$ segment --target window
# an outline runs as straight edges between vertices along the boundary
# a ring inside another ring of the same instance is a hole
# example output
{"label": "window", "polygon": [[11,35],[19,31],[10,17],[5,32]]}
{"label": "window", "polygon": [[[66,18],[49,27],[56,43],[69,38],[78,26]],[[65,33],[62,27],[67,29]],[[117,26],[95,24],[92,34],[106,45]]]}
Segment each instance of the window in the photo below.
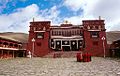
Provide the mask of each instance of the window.
{"label": "window", "polygon": [[55,31],[53,31],[53,35],[55,35]]}
{"label": "window", "polygon": [[80,33],[79,29],[78,31],[77,29],[77,35],[81,34]]}
{"label": "window", "polygon": [[90,33],[92,38],[98,38],[99,36],[99,32],[94,32],[96,31]]}
{"label": "window", "polygon": [[52,30],[51,33],[53,35],[54,35]]}
{"label": "window", "polygon": [[68,36],[71,36],[71,31],[69,29],[68,34]]}
{"label": "window", "polygon": [[61,35],[61,29],[59,32],[59,35]]}
{"label": "window", "polygon": [[90,29],[93,29],[93,26],[90,26]]}
{"label": "window", "polygon": [[75,35],[77,35],[77,30],[75,30]]}
{"label": "window", "polygon": [[98,26],[95,26],[95,29],[98,29]]}
{"label": "window", "polygon": [[19,46],[16,44],[13,45],[17,48]]}
{"label": "window", "polygon": [[58,35],[58,31],[56,31],[56,35]]}
{"label": "window", "polygon": [[81,30],[80,33],[81,37],[83,34],[83,32]]}
{"label": "window", "polygon": [[64,31],[62,29],[62,36],[64,36]]}
{"label": "window", "polygon": [[33,31],[33,27],[30,27],[30,31]]}
{"label": "window", "polygon": [[41,33],[37,33],[37,38],[43,38],[44,36],[44,34],[40,32]]}
{"label": "window", "polygon": [[10,46],[13,46],[13,43],[10,43]]}
{"label": "window", "polygon": [[56,29],[54,32],[54,35],[57,35]]}

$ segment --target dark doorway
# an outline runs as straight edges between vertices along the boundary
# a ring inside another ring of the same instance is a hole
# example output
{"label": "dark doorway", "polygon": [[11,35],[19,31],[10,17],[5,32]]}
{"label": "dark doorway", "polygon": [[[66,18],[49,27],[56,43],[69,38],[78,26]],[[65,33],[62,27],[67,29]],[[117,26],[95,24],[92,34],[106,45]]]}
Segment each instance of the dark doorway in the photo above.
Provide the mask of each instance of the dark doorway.
{"label": "dark doorway", "polygon": [[110,55],[113,57],[120,57],[120,49],[116,48],[118,49],[110,49]]}
{"label": "dark doorway", "polygon": [[56,51],[60,51],[61,49],[61,41],[56,41],[56,48],[55,46],[56,50]]}
{"label": "dark doorway", "polygon": [[23,54],[25,53],[21,52],[18,52],[18,57],[23,57],[24,55]]}
{"label": "dark doorway", "polygon": [[64,52],[65,51],[70,51],[70,46],[62,46]]}
{"label": "dark doorway", "polygon": [[77,46],[77,42],[75,41],[71,41],[71,50],[74,51],[78,51]]}
{"label": "dark doorway", "polygon": [[16,53],[17,57],[25,57],[26,55],[25,51],[17,51]]}
{"label": "dark doorway", "polygon": [[115,51],[115,55],[116,57],[120,57],[120,50],[118,49],[116,50]]}

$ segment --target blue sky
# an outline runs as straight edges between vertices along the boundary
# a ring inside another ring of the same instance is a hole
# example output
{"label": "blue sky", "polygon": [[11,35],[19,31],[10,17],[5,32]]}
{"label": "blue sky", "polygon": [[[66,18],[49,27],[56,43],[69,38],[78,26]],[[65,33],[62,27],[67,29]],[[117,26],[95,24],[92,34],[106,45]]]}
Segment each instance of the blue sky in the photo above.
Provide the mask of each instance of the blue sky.
{"label": "blue sky", "polygon": [[98,19],[99,15],[100,16],[105,20],[106,26],[107,31],[120,31],[120,12],[119,7],[120,9],[120,0],[109,0],[109,3],[108,0],[0,0],[0,32],[21,32],[28,33],[29,27],[29,22],[33,20],[31,19],[34,17],[36,21],[50,20],[52,23],[52,25],[58,25],[59,27],[59,24],[64,22],[64,20],[68,20],[70,23],[75,24],[81,24],[82,20],[91,19]]}
{"label": "blue sky", "polygon": [[3,2],[5,1],[5,0],[3,0],[3,1],[2,3],[1,1],[1,5],[5,6],[3,5],[5,4],[6,7],[2,10],[4,11],[1,11],[2,14],[8,14],[14,12],[15,9],[20,8],[24,8],[30,5],[35,4],[41,9],[39,10],[48,9],[46,8],[50,9],[52,6],[57,5],[62,1],[58,0],[56,1],[52,0],[51,1],[49,0],[12,0],[8,1],[10,0],[7,1],[7,0],[6,1],[7,2]]}

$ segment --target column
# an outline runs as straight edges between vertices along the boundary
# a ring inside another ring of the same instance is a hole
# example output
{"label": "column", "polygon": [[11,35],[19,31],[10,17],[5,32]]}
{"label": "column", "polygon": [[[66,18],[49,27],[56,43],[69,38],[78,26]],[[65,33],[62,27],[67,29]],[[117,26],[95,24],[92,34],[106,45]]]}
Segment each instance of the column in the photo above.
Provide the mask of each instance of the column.
{"label": "column", "polygon": [[55,49],[55,42],[53,38],[53,44],[54,44],[53,48]]}
{"label": "column", "polygon": [[25,57],[25,51],[23,51],[23,57]]}
{"label": "column", "polygon": [[62,39],[61,42],[61,50],[63,50],[62,47]]}
{"label": "column", "polygon": [[56,39],[54,42],[55,44],[54,49],[56,49]]}
{"label": "column", "polygon": [[112,57],[116,56],[115,55],[115,50],[112,50]]}
{"label": "column", "polygon": [[70,49],[71,51],[71,40],[69,40]]}
{"label": "column", "polygon": [[2,49],[1,58],[3,58],[3,51]]}
{"label": "column", "polygon": [[77,44],[77,50],[78,48],[78,40],[76,40]]}
{"label": "column", "polygon": [[13,59],[14,57],[14,49],[13,51]]}
{"label": "column", "polygon": [[1,56],[2,52],[0,49],[0,59],[2,55]]}
{"label": "column", "polygon": [[49,39],[49,46],[51,49],[51,46],[52,42],[51,44],[51,39]]}
{"label": "column", "polygon": [[50,36],[52,36],[53,35],[53,31],[50,31]]}
{"label": "column", "polygon": [[7,57],[9,57],[9,49],[7,52]]}

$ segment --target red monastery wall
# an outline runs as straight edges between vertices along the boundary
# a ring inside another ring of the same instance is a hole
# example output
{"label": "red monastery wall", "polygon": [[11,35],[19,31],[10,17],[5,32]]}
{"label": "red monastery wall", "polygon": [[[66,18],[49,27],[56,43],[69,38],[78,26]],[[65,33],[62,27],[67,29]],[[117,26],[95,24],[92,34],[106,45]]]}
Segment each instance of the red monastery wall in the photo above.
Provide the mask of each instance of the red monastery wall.
{"label": "red monastery wall", "polygon": [[[84,37],[85,41],[84,39],[85,43],[85,51],[90,53],[94,56],[105,56],[103,55],[108,56],[108,51],[106,49],[107,45],[106,36],[104,22],[104,20],[85,20],[83,21],[84,31]],[[104,40],[105,39],[103,42],[102,38],[102,36]]]}
{"label": "red monastery wall", "polygon": [[[49,45],[48,47],[49,43],[48,44],[49,40],[49,35],[50,21],[45,21],[41,22],[31,22],[30,25],[31,23],[30,27],[29,36],[28,47],[28,51],[30,51],[33,55],[34,56],[36,57],[37,55],[37,57],[47,55],[45,54],[49,53]],[[36,40],[33,42],[32,39]]]}

